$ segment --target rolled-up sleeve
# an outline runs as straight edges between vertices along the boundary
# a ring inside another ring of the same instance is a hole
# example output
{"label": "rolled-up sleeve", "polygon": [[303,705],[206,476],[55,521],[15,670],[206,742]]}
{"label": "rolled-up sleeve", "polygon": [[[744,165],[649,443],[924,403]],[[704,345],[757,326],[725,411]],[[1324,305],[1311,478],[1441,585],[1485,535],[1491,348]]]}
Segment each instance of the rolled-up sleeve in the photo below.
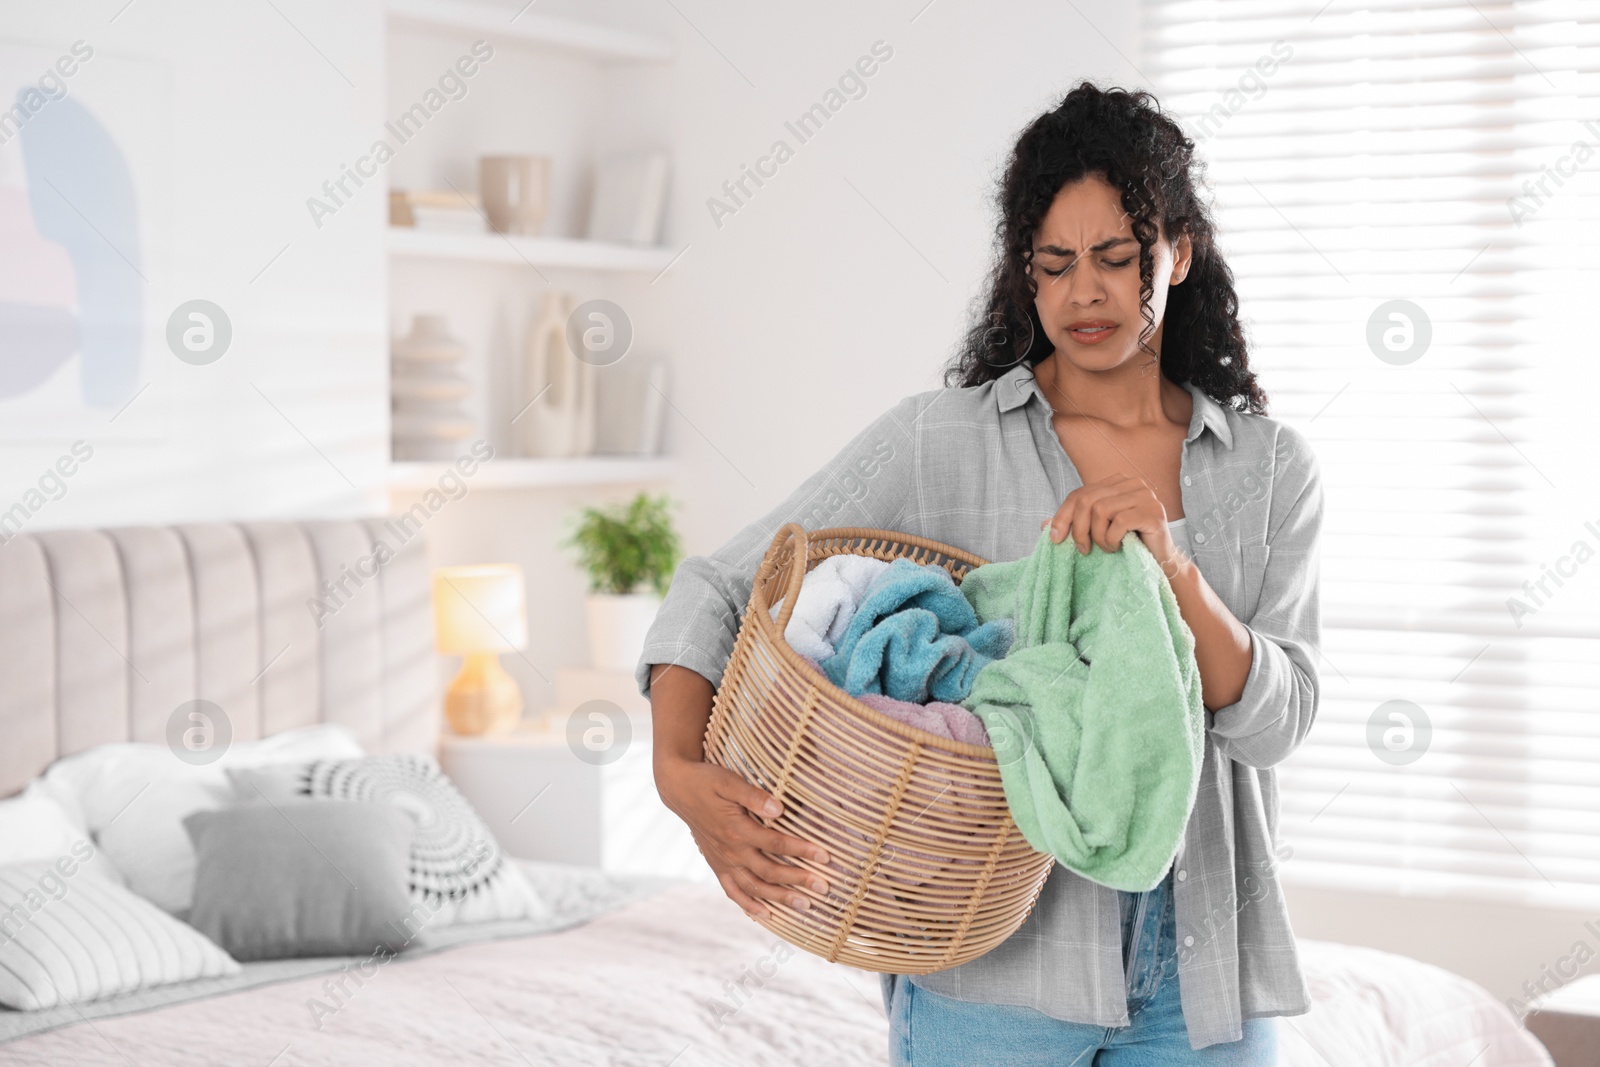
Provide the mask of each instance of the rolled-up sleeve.
{"label": "rolled-up sleeve", "polygon": [[789,521],[797,522],[808,530],[841,525],[900,530],[914,498],[918,416],[927,393],[908,396],[874,420],[776,506],[743,528],[712,554],[689,556],[681,562],[647,635],[635,675],[640,694],[649,695],[651,666],[657,662],[687,666],[718,686],[732,651],[759,565],[777,530]]}
{"label": "rolled-up sleeve", "polygon": [[[1246,622],[1252,646],[1252,660],[1240,700],[1213,713],[1210,729],[1220,751],[1237,762],[1257,768],[1274,766],[1292,754],[1311,729],[1318,707],[1321,616],[1319,542],[1324,510],[1320,466],[1302,433],[1281,425],[1275,455],[1272,496],[1256,612]],[[1247,550],[1244,566],[1262,563]]]}

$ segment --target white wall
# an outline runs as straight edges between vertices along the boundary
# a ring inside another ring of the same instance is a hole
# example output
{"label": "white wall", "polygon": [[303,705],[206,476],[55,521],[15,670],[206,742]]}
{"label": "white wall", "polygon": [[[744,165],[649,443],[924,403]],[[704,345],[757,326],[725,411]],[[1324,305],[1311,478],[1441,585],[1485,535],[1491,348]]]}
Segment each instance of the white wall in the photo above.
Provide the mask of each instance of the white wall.
{"label": "white wall", "polygon": [[[103,115],[133,168],[144,250],[146,340],[140,377],[149,386],[112,425],[109,414],[83,434],[95,454],[69,481],[66,495],[38,510],[28,528],[292,515],[358,515],[381,508],[387,428],[382,229],[387,208],[381,189],[370,189],[318,230],[303,201],[367,142],[383,113],[384,90],[379,0],[352,0],[335,5],[286,0],[278,5],[293,27],[269,5],[174,0],[123,7],[122,0],[44,4],[5,0],[0,3],[0,40],[60,52],[82,39],[95,53],[69,81],[70,94]],[[229,352],[208,367],[183,364],[165,347],[165,320],[177,305],[193,298],[211,299],[229,315],[235,332]],[[28,441],[0,426],[0,510],[19,500],[74,436]],[[153,87],[136,101],[126,100],[131,72]]]}

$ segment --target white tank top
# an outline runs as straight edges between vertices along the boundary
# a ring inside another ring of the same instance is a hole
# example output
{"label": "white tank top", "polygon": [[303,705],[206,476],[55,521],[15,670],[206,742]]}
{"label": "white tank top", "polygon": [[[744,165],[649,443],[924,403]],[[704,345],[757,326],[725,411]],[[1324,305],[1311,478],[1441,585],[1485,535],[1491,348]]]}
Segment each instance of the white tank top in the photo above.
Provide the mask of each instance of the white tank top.
{"label": "white tank top", "polygon": [[1169,531],[1177,548],[1187,556],[1192,557],[1192,549],[1187,526],[1187,517],[1181,519],[1168,522]]}

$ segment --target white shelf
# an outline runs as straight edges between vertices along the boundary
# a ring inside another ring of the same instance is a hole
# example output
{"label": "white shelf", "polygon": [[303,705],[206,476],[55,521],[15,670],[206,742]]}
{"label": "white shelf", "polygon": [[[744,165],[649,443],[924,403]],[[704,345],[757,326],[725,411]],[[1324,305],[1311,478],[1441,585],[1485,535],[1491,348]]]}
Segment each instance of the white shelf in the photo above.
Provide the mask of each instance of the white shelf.
{"label": "white shelf", "polygon": [[[505,489],[622,484],[665,481],[675,476],[676,466],[671,457],[587,456],[572,458],[547,459],[529,458],[491,460],[481,464],[471,476],[458,476],[470,489]],[[394,462],[389,465],[388,485],[391,489],[421,491],[438,487],[440,478],[455,468],[446,462]]]}
{"label": "white shelf", "polygon": [[597,59],[612,61],[664,61],[672,58],[671,43],[666,39],[618,29],[596,23],[537,14],[528,10],[520,0],[511,7],[446,0],[386,0],[385,8],[390,19],[406,23],[478,33],[568,50]]}
{"label": "white shelf", "polygon": [[629,245],[569,238],[515,236],[490,233],[460,233],[391,226],[387,232],[390,256],[425,259],[465,260],[490,264],[628,272],[659,272],[671,263],[676,253],[669,247]]}

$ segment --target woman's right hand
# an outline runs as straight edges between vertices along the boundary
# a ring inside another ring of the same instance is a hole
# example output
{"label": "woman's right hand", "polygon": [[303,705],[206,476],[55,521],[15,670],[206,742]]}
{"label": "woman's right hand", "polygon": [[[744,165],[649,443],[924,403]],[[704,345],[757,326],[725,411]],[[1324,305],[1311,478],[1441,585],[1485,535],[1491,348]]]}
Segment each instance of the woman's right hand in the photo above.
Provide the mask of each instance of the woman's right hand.
{"label": "woman's right hand", "polygon": [[764,852],[828,863],[828,853],[819,846],[761,824],[757,813],[772,818],[781,813],[781,806],[769,793],[749,783],[727,768],[701,760],[676,758],[656,761],[655,773],[657,788],[664,803],[688,825],[699,848],[728,896],[753,918],[765,918],[769,912],[763,901],[782,901],[802,910],[811,904],[799,887],[807,888],[821,896],[829,889],[822,876],[799,866],[772,860]]}

